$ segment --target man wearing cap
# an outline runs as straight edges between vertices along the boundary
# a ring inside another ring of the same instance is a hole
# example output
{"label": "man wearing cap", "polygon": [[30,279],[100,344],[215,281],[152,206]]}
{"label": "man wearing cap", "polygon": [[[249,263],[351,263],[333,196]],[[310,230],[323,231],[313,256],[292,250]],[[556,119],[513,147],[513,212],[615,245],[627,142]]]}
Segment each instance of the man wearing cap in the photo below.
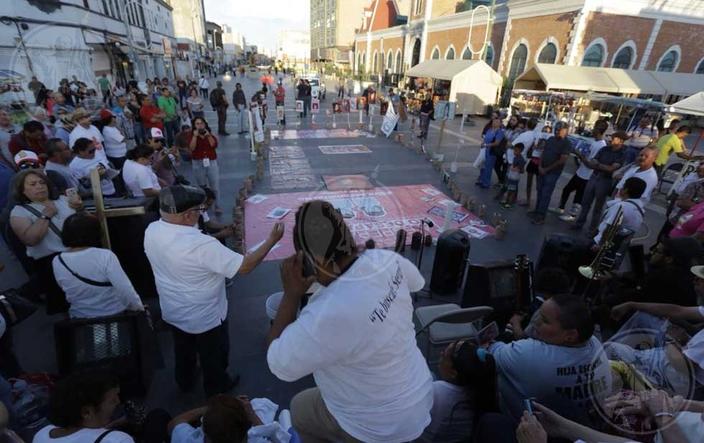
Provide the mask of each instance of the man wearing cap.
{"label": "man wearing cap", "polygon": [[567,139],[568,131],[568,125],[562,122],[558,122],[555,126],[555,135],[547,140],[540,161],[537,185],[537,200],[535,210],[532,214],[533,218],[532,224],[544,225],[545,218],[551,198],[557,183],[571,150],[571,142]]}
{"label": "man wearing cap", "polygon": [[69,135],[69,146],[72,150],[77,140],[84,138],[91,140],[96,151],[96,157],[107,161],[107,157],[104,148],[104,139],[102,133],[92,124],[91,117],[91,113],[83,109],[79,109],[72,114],[76,125]]}
{"label": "man wearing cap", "polygon": [[595,231],[597,228],[601,219],[601,214],[606,200],[611,193],[613,188],[613,173],[623,165],[625,157],[624,147],[624,143],[628,138],[627,134],[623,131],[618,131],[612,134],[610,146],[602,147],[593,159],[582,158],[583,164],[593,171],[585,189],[581,204],[581,210],[573,228],[578,231],[585,223],[593,206],[593,212],[591,222],[591,231]]}
{"label": "man wearing cap", "polygon": [[193,388],[196,376],[196,361],[198,357],[203,373],[203,386],[207,397],[228,391],[237,383],[238,377],[232,378],[227,374],[229,347],[229,339],[227,318],[228,308],[225,279],[251,272],[264,258],[282,237],[284,230],[283,223],[276,223],[268,238],[256,251],[243,256],[222,245],[217,239],[202,233],[198,228],[198,220],[205,208],[206,194],[201,188],[182,185],[176,185],[161,190],[159,199],[161,219],[150,224],[145,233],[144,248],[153,270],[164,321],[172,327],[174,345],[176,382],[181,390],[188,391]]}
{"label": "man wearing cap", "polygon": [[60,123],[57,127],[55,137],[59,138],[65,142],[67,146],[70,144],[70,134],[76,126],[74,122],[72,114],[62,114],[59,118]]}
{"label": "man wearing cap", "polygon": [[628,137],[629,137],[625,143],[624,156],[625,154],[624,164],[633,163],[642,149],[657,140],[659,135],[658,129],[652,125],[652,120],[650,116],[644,115],[640,120],[637,126],[630,128],[627,133]]}
{"label": "man wearing cap", "polygon": [[221,80],[216,82],[217,87],[210,93],[210,102],[212,106],[217,113],[218,121],[218,134],[226,136],[230,134],[226,132],[226,120],[227,116],[226,112],[229,105],[225,90],[223,89]]}

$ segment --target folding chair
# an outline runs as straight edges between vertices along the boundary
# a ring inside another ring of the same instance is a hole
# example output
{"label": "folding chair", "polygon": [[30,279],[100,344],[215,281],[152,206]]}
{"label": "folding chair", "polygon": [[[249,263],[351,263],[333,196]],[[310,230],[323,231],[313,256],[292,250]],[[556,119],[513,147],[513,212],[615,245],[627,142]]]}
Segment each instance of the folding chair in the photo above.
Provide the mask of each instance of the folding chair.
{"label": "folding chair", "polygon": [[430,363],[432,347],[448,344],[461,339],[472,338],[476,336],[482,319],[493,312],[494,308],[487,306],[481,306],[462,308],[455,303],[418,307],[414,312],[417,328],[416,338],[423,333],[427,335],[425,354],[427,359]]}
{"label": "folding chair", "polygon": [[662,187],[665,182],[672,185],[676,182],[679,175],[684,166],[684,163],[672,163],[665,168],[662,173],[659,183],[658,188],[658,192],[662,193]]}

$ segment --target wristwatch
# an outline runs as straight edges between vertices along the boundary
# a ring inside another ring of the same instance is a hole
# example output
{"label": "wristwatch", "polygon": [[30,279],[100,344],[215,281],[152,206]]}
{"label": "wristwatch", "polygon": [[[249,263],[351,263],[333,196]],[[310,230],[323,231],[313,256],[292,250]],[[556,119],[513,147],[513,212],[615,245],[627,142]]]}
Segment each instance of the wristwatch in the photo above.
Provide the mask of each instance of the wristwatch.
{"label": "wristwatch", "polygon": [[52,218],[48,216],[47,216],[44,214],[43,214],[38,218],[45,220],[49,220]]}

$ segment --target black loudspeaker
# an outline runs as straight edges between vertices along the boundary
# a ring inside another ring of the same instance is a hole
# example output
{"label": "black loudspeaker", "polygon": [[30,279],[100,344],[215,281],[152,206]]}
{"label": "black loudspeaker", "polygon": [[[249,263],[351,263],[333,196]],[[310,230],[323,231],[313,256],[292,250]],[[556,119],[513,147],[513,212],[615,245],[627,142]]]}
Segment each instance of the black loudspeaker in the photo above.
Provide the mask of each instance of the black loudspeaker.
{"label": "black loudspeaker", "polygon": [[395,248],[394,248],[397,253],[402,254],[405,252],[405,249],[407,237],[407,232],[403,229],[399,229],[396,234],[396,239]]}
{"label": "black loudspeaker", "polygon": [[418,231],[417,231],[412,234],[411,249],[414,250],[420,250],[422,241],[423,239],[422,234]]}
{"label": "black loudspeaker", "polygon": [[563,234],[552,234],[544,240],[538,262],[537,261],[536,272],[543,268],[550,267],[555,267],[562,268],[568,275],[573,283],[579,275],[578,270],[579,266],[589,265],[594,255],[591,251],[591,240]]}
{"label": "black loudspeaker", "polygon": [[444,231],[438,238],[430,284],[430,289],[432,293],[441,294],[451,294],[456,293],[461,284],[464,273],[465,264],[469,254],[470,248],[470,242],[468,234],[458,229]]}
{"label": "black loudspeaker", "polygon": [[506,311],[514,311],[516,307],[516,291],[517,287],[515,265],[514,260],[501,261],[468,266],[466,282],[461,304],[462,307],[483,306],[492,306],[497,312]]}

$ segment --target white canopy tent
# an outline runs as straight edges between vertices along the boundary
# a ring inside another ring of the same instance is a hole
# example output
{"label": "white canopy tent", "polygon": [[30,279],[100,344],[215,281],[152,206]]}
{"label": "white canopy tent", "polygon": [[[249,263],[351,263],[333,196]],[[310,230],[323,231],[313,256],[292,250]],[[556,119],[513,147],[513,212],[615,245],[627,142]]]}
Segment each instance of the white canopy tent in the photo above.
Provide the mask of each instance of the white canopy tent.
{"label": "white canopy tent", "polygon": [[433,79],[450,81],[449,101],[457,103],[456,112],[466,114],[481,114],[485,112],[486,106],[494,104],[502,84],[502,77],[482,60],[428,60],[417,65],[406,71],[405,75],[409,77],[424,77]]}
{"label": "white canopy tent", "polygon": [[704,91],[701,91],[671,105],[668,109],[669,112],[692,115],[695,116],[700,116],[704,117]]}

